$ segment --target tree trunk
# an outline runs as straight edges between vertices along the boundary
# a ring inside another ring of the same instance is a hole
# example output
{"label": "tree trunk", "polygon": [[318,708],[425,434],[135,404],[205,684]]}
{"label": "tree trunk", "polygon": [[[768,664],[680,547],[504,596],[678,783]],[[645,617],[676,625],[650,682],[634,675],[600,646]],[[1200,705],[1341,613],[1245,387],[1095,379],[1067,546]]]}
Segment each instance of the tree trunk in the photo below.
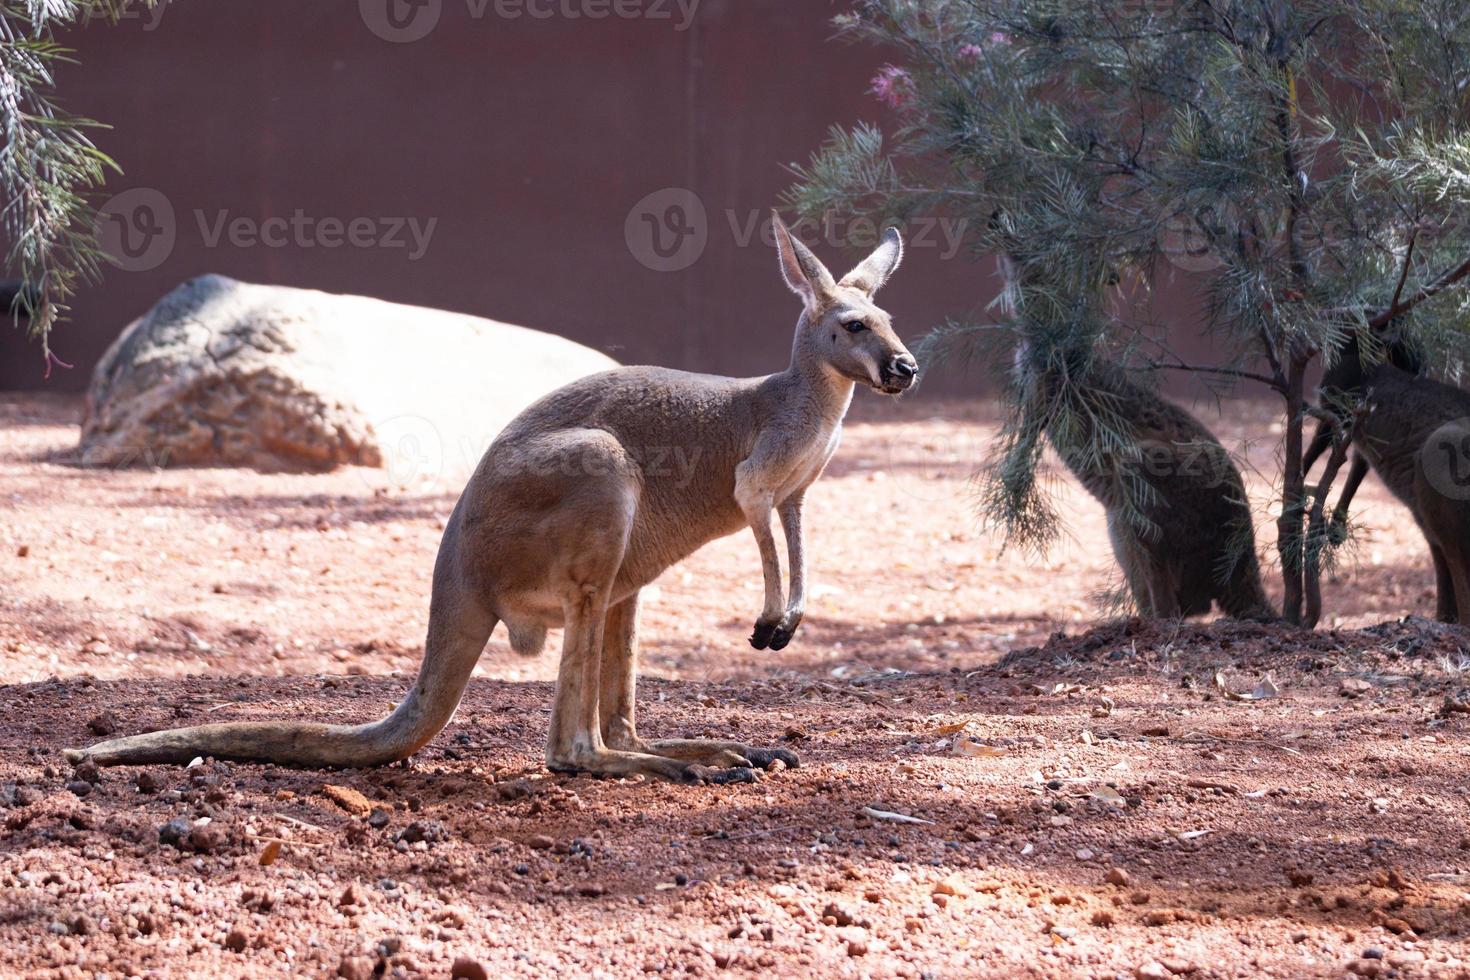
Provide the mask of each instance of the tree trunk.
{"label": "tree trunk", "polygon": [[1346,459],[1349,443],[1345,438],[1336,438],[1313,497],[1306,534],[1304,585],[1306,607],[1302,625],[1310,629],[1314,628],[1320,619],[1322,606],[1320,584],[1322,556],[1328,537],[1325,503],[1339,469]]}
{"label": "tree trunk", "polygon": [[1303,512],[1305,477],[1303,470],[1304,386],[1307,358],[1294,352],[1288,361],[1285,394],[1286,422],[1283,468],[1282,510],[1277,522],[1279,554],[1284,587],[1283,618],[1291,625],[1302,625],[1304,553]]}

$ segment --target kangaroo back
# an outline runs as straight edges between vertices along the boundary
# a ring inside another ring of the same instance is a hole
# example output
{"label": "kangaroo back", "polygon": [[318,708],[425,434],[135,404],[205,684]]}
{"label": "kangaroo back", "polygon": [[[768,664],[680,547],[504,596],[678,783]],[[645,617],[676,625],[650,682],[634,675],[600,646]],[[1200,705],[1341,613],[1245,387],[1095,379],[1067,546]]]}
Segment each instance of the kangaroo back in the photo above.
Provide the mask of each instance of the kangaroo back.
{"label": "kangaroo back", "polygon": [[[1214,602],[1232,617],[1271,618],[1275,615],[1262,588],[1254,543],[1254,529],[1242,478],[1229,454],[1210,431],[1189,412],[1128,379],[1123,369],[1106,361],[1093,364],[1076,387],[1076,396],[1088,402],[1068,413],[1085,421],[1062,436],[1054,425],[1048,431],[1053,445],[1074,475],[1107,509],[1115,553],[1139,610],[1158,617],[1207,613]],[[1100,455],[1091,449],[1099,443],[1093,419],[1102,419],[1121,428],[1135,449]]]}

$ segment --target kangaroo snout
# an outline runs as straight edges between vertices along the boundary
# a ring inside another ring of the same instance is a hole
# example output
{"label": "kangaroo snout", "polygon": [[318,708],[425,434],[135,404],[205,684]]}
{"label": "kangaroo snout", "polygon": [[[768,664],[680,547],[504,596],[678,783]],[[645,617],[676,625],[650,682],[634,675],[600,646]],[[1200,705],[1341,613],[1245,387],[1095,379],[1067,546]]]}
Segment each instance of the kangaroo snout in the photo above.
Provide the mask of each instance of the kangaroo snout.
{"label": "kangaroo snout", "polygon": [[919,365],[914,357],[907,352],[896,356],[887,364],[880,367],[880,379],[886,392],[895,393],[907,390],[917,381],[919,374]]}

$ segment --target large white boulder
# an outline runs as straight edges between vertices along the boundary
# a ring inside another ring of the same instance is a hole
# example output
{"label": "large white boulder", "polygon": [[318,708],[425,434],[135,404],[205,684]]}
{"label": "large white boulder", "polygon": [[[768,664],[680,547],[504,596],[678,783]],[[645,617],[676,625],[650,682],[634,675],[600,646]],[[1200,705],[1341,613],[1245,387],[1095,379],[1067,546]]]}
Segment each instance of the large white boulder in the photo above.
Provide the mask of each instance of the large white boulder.
{"label": "large white boulder", "polygon": [[208,274],[180,285],[124,330],[94,369],[81,436],[82,460],[92,465],[241,466],[267,470],[323,470],[342,465],[388,466],[401,481],[459,478],[471,470],[496,433],[535,399],[573,380],[617,365],[611,358],[561,337],[476,317],[355,296],[286,287],[249,284]]}

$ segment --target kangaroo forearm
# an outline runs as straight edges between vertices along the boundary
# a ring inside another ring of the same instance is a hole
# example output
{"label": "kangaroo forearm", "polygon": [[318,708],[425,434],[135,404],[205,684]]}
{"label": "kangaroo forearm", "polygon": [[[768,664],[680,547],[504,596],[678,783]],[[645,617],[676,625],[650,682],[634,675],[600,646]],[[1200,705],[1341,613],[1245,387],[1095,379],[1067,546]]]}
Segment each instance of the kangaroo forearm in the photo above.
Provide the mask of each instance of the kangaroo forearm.
{"label": "kangaroo forearm", "polygon": [[786,618],[800,617],[804,609],[806,597],[806,566],[804,554],[804,537],[800,503],[792,504],[787,503],[780,512],[783,529],[787,542],[790,585],[790,593],[786,608]]}
{"label": "kangaroo forearm", "polygon": [[1310,471],[1318,458],[1325,452],[1332,442],[1332,428],[1325,422],[1319,421],[1312,439],[1303,456],[1302,470],[1304,474]]}
{"label": "kangaroo forearm", "polygon": [[1334,511],[1334,519],[1340,522],[1347,519],[1351,503],[1358,489],[1369,471],[1369,463],[1362,455],[1355,453],[1353,459],[1350,470]]}

